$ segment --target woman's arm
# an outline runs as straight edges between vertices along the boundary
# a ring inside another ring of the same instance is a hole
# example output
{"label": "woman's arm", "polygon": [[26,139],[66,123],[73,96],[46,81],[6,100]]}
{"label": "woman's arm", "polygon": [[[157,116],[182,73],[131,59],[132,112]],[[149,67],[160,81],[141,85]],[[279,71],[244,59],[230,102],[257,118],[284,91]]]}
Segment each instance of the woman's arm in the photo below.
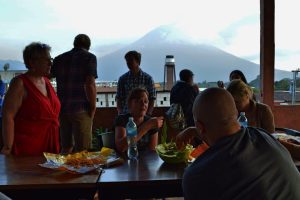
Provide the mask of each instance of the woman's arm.
{"label": "woman's arm", "polygon": [[162,127],[164,118],[162,117],[152,117],[152,118],[141,124],[142,125],[138,128],[137,132],[138,130],[137,141],[138,141],[150,130],[155,128],[159,128]]}
{"label": "woman's arm", "polygon": [[8,90],[5,96],[4,102],[3,105],[3,111],[2,116],[3,120],[2,127],[3,147],[1,150],[2,155],[3,154],[10,154],[12,149],[14,138],[14,120],[15,116],[22,104],[23,99],[25,95],[25,91],[24,89],[23,82],[20,78],[16,78],[12,80]]}
{"label": "woman's arm", "polygon": [[[149,130],[150,130],[154,128],[160,128],[163,124],[163,117],[154,117],[145,122],[139,127],[137,131],[138,133],[136,140],[137,143]],[[127,150],[128,148],[126,130],[126,128],[119,126],[118,125],[115,129],[115,139],[116,149],[121,152],[123,152]],[[155,149],[156,144],[157,146],[157,142],[158,134],[156,133],[152,135],[151,140],[150,148],[153,149]]]}
{"label": "woman's arm", "polygon": [[120,152],[125,152],[128,148],[127,140],[126,135],[126,129],[124,127],[118,126],[115,129],[115,141],[116,149]]}
{"label": "woman's arm", "polygon": [[150,138],[149,149],[151,150],[155,150],[156,145],[157,147],[158,141],[158,132],[157,132],[153,134],[152,134]]}

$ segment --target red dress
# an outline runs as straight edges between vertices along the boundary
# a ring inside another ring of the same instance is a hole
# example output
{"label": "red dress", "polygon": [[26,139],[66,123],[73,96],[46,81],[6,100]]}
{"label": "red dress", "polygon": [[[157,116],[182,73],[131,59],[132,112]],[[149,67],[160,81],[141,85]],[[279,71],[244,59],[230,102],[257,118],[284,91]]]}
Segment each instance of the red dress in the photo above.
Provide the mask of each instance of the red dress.
{"label": "red dress", "polygon": [[15,117],[14,122],[15,122],[14,127],[14,141],[13,145],[12,154],[17,155],[43,155],[43,152],[59,153],[59,123],[58,119],[60,110],[60,103],[58,98],[52,86],[47,78],[44,78],[48,95],[49,96],[44,96],[38,89],[24,74],[23,74],[19,76],[23,81],[24,86],[27,92],[27,97],[23,101],[21,106]]}

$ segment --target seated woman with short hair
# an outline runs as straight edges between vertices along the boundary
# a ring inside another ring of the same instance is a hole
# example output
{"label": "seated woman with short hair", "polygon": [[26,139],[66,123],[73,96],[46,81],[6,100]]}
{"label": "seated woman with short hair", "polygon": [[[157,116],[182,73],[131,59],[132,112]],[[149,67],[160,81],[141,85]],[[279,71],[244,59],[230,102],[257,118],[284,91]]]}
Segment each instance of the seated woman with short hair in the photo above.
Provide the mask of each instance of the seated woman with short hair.
{"label": "seated woman with short hair", "polygon": [[128,97],[128,103],[129,113],[125,114],[121,114],[117,116],[115,123],[115,143],[117,151],[122,152],[120,153],[126,152],[128,148],[126,130],[126,124],[128,123],[129,117],[133,117],[134,121],[137,126],[137,130],[138,134],[136,139],[139,150],[149,149],[154,150],[158,142],[158,130],[163,124],[163,117],[150,117],[146,115],[147,110],[149,101],[148,98],[148,94],[147,90],[141,88],[137,88],[132,90]]}
{"label": "seated woman with short hair", "polygon": [[230,82],[227,88],[227,91],[229,91],[233,97],[236,104],[236,107],[239,113],[244,111],[248,120],[248,125],[250,126],[257,127],[265,129],[268,133],[274,133],[275,129],[274,119],[273,114],[270,107],[268,105],[261,103],[256,102],[252,99],[253,93],[252,89],[245,83],[242,80],[236,79]]}

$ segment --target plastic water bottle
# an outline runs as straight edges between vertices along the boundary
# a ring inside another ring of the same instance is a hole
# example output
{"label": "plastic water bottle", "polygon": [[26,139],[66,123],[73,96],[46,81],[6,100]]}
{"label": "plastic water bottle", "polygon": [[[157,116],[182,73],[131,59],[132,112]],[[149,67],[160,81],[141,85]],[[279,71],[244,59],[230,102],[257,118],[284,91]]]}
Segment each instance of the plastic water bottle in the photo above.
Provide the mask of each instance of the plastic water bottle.
{"label": "plastic water bottle", "polygon": [[238,117],[238,121],[242,127],[246,128],[248,125],[248,121],[245,115],[245,112],[240,112],[240,116]]}
{"label": "plastic water bottle", "polygon": [[132,160],[136,160],[138,157],[138,152],[136,139],[137,135],[137,127],[134,121],[133,122],[133,117],[129,117],[129,120],[126,126],[127,141],[128,145],[128,158]]}

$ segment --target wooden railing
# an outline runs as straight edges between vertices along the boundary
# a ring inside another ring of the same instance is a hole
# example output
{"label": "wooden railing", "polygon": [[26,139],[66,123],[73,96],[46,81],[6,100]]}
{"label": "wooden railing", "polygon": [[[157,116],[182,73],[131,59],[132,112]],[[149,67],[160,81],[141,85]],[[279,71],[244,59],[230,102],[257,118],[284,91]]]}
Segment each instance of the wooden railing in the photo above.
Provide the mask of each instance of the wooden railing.
{"label": "wooden railing", "polygon": [[[272,106],[275,122],[276,127],[286,127],[291,128],[296,130],[300,130],[300,122],[299,124],[300,116],[299,118],[300,112],[300,107],[298,106],[274,106],[273,108]],[[117,109],[115,108],[97,108],[97,109],[94,120],[93,129],[102,127],[103,129],[107,128],[108,130],[112,130],[113,128],[114,121],[117,115]],[[169,107],[155,107],[153,112],[153,116],[163,116],[166,111]]]}

